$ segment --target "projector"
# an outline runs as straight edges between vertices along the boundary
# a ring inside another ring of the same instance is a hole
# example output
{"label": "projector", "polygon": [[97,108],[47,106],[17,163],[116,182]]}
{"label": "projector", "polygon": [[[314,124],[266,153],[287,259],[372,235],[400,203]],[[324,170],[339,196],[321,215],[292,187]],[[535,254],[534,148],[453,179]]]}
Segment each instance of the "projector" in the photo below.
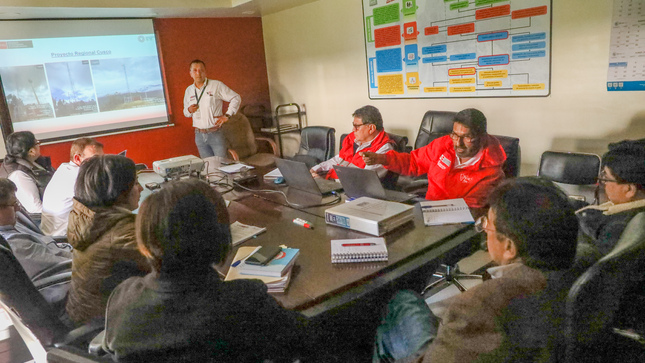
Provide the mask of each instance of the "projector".
{"label": "projector", "polygon": [[153,170],[159,175],[166,179],[171,178],[178,177],[182,175],[189,175],[195,172],[199,173],[203,170],[204,164],[203,160],[193,155],[186,155],[184,156],[176,157],[153,162]]}

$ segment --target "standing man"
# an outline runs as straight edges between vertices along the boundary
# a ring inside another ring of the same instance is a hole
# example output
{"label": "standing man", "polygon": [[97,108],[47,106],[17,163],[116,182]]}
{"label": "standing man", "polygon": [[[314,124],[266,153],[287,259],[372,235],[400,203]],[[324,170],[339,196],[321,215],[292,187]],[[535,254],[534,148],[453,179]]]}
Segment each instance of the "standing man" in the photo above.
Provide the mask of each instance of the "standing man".
{"label": "standing man", "polygon": [[367,152],[363,153],[363,157],[367,165],[382,164],[387,169],[400,174],[417,176],[427,173],[428,181],[427,200],[439,200],[459,198],[463,198],[470,208],[480,208],[485,207],[488,195],[497,184],[503,180],[504,176],[502,167],[506,159],[506,155],[498,140],[487,133],[487,123],[486,118],[480,110],[470,108],[460,111],[455,116],[453,122],[453,130],[450,134],[433,141],[429,144],[410,153],[400,153],[393,151],[383,154]]}
{"label": "standing man", "polygon": [[[195,130],[195,142],[201,158],[212,156],[227,157],[227,150],[224,135],[219,131],[223,123],[228,121],[239,109],[241,102],[241,96],[219,81],[208,79],[206,75],[205,63],[197,58],[190,63],[190,75],[195,82],[186,89],[184,99],[184,116],[193,118],[193,126]],[[223,100],[230,103],[224,115],[223,109]]]}
{"label": "standing man", "polygon": [[317,165],[311,168],[310,172],[314,178],[319,178],[323,176],[328,179],[338,179],[333,167],[334,165],[347,166],[373,170],[382,178],[386,175],[387,171],[380,164],[366,166],[361,154],[368,151],[379,154],[383,154],[393,149],[393,142],[384,130],[382,117],[379,111],[375,106],[367,105],[356,110],[353,114],[352,132],[345,138],[338,154],[332,158]]}
{"label": "standing man", "polygon": [[43,198],[43,209],[41,223],[40,227],[44,234],[57,237],[63,237],[67,235],[68,216],[72,208],[72,200],[74,196],[74,190],[75,184],[81,163],[85,160],[95,155],[103,155],[103,145],[95,140],[90,138],[81,138],[73,141],[70,152],[70,162],[61,164],[46,187]]}

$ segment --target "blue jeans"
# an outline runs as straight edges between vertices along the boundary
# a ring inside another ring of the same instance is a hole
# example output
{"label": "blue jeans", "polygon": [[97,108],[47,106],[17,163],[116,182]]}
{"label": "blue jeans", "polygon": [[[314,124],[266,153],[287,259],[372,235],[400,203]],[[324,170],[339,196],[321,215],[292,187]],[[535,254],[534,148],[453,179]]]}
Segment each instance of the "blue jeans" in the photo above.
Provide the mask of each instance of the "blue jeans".
{"label": "blue jeans", "polygon": [[422,353],[429,345],[436,335],[439,323],[438,319],[430,310],[421,296],[411,290],[401,290],[388,303],[384,318],[377,330],[373,363],[393,362],[410,356],[416,353]]}
{"label": "blue jeans", "polygon": [[227,157],[228,152],[227,150],[225,137],[221,131],[212,132],[208,133],[201,133],[195,130],[195,142],[199,152],[201,159],[212,156]]}

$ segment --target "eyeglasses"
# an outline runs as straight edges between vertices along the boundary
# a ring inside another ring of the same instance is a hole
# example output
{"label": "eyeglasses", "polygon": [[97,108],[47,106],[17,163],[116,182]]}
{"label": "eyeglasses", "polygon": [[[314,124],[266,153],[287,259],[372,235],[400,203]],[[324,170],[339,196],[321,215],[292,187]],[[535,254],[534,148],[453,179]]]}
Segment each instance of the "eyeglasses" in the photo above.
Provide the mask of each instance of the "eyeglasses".
{"label": "eyeglasses", "polygon": [[363,123],[364,124],[352,124],[354,130],[358,130],[361,126],[367,125]]}
{"label": "eyeglasses", "polygon": [[597,182],[601,184],[604,184],[609,182],[620,183],[620,181],[613,179],[604,178],[600,177],[601,178],[597,178]]}
{"label": "eyeglasses", "polygon": [[477,137],[473,136],[465,135],[459,135],[454,132],[452,132],[451,131],[450,136],[453,141],[463,140],[466,143],[471,143],[477,140]]}
{"label": "eyeglasses", "polygon": [[481,216],[476,220],[475,225],[475,231],[479,233],[486,231],[492,232],[496,232],[495,230],[491,229],[488,228],[488,218],[485,216]]}
{"label": "eyeglasses", "polygon": [[20,208],[21,206],[20,202],[17,200],[12,204],[8,204],[0,205],[0,208],[11,207],[16,208]]}

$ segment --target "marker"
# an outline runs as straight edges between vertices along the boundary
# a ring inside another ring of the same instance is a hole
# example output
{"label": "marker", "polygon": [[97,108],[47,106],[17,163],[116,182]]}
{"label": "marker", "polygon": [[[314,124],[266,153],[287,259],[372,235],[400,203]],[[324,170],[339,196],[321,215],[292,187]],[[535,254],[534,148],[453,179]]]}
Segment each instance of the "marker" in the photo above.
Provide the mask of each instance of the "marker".
{"label": "marker", "polygon": [[356,247],[369,246],[373,246],[377,244],[375,243],[346,243],[341,245],[344,247]]}
{"label": "marker", "polygon": [[300,218],[297,218],[293,220],[293,223],[304,227],[308,229],[312,229],[314,228],[312,224],[309,222]]}

